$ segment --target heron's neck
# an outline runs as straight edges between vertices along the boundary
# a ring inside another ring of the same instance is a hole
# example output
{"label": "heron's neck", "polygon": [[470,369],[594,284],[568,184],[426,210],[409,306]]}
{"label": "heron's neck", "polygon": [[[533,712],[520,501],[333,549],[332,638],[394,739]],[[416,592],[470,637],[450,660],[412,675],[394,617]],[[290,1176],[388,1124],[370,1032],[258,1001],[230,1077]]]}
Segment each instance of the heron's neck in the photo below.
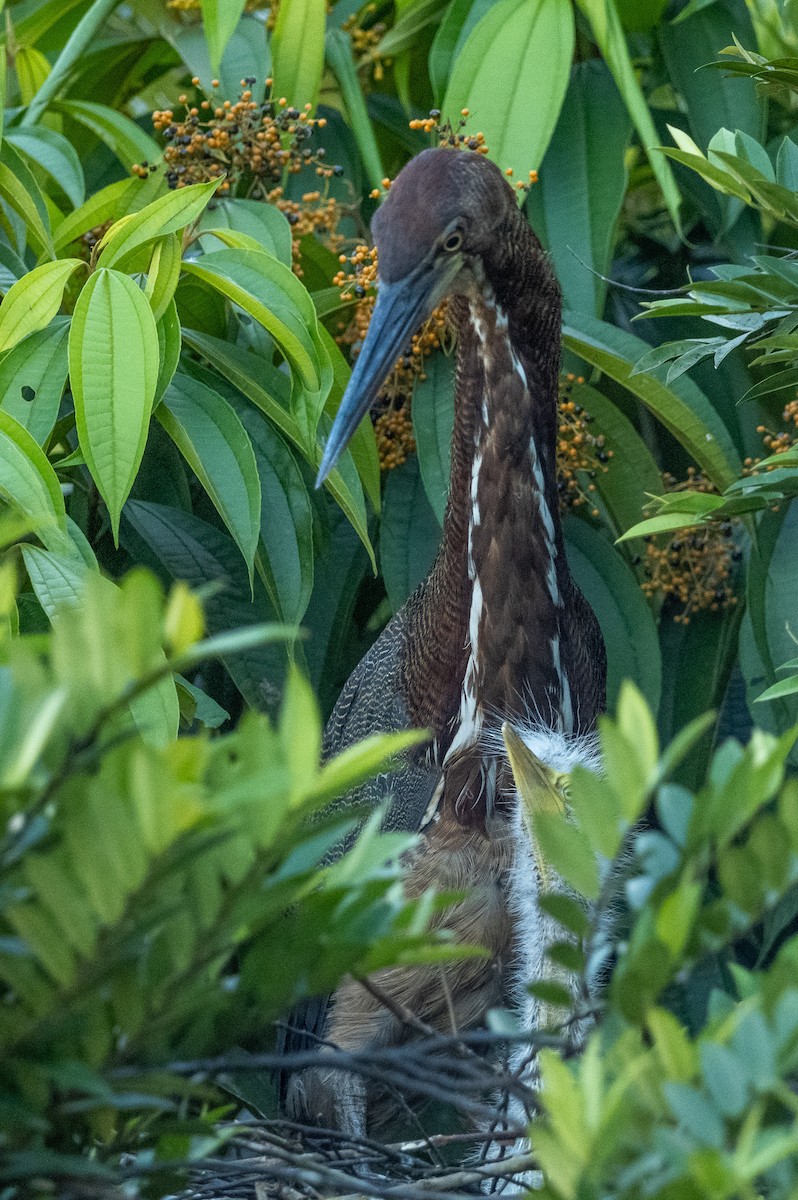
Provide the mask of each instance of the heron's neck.
{"label": "heron's neck", "polygon": [[[549,727],[569,731],[573,724],[573,708],[561,641],[561,621],[570,588],[558,513],[556,477],[557,386],[560,350],[560,298],[557,282],[527,226],[512,264],[499,261],[506,239],[497,239],[497,262],[486,264],[486,278],[470,297],[459,298],[454,308],[459,328],[458,361],[450,484],[441,551],[420,600],[419,617],[425,628],[421,653],[430,661],[417,664],[416,683],[429,699],[417,716],[436,730],[442,752],[452,755],[477,741],[486,722],[530,715]],[[502,288],[501,279],[513,280],[513,292]]]}

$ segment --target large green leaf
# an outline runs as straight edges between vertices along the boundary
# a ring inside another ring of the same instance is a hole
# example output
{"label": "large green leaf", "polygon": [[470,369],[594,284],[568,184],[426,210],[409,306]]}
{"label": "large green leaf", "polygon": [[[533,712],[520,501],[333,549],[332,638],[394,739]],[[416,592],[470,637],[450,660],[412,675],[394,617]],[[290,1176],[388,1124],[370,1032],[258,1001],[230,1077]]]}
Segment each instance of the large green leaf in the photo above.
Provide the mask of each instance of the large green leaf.
{"label": "large green leaf", "polygon": [[726,427],[704,394],[684,375],[667,387],[654,372],[633,375],[634,365],[650,347],[630,333],[583,314],[567,313],[564,318],[563,339],[565,347],[622,385],[639,398],[687,450],[721,492],[738,477],[741,462]]}
{"label": "large green leaf", "polygon": [[150,241],[181,230],[199,217],[212,197],[218,184],[213,180],[207,183],[194,185],[168,192],[135,213],[124,216],[107,230],[100,244],[99,266],[111,267],[119,263],[122,258]]}
{"label": "large green leaf", "polygon": [[157,326],[160,364],[154,402],[154,406],[159,403],[178,367],[182,345],[181,329],[176,306],[173,298],[162,315],[157,321]]}
{"label": "large green leaf", "polygon": [[[794,567],[798,535],[798,505],[792,503],[778,512],[765,514],[759,525],[757,543],[751,552],[747,582],[748,618],[750,622],[753,646],[749,648],[742,663],[750,703],[778,680],[777,669],[795,657],[794,631],[796,603],[798,596]],[[755,719],[776,730],[784,731],[795,719],[798,706],[793,698],[778,698],[773,702],[767,702],[757,706]]]}
{"label": "large green leaf", "polygon": [[426,379],[417,379],[414,389],[412,403],[412,414],[414,434],[417,446],[418,464],[425,491],[439,524],[443,524],[449,485],[451,440],[454,421],[455,362],[453,357],[438,351],[425,365]]}
{"label": "large green leaf", "polygon": [[[235,543],[221,531],[191,514],[159,504],[130,500],[125,507],[122,537],[139,561],[149,561],[174,580],[185,580],[193,589],[210,588],[203,604],[209,634],[214,634],[262,623],[274,617],[257,579],[253,601],[244,561]],[[255,708],[273,707],[276,699],[275,685],[285,660],[284,652],[275,647],[266,645],[223,656],[225,664],[244,698]]]}
{"label": "large green leaf", "polygon": [[280,619],[290,624],[299,624],[307,608],[313,586],[314,562],[312,507],[300,468],[291,452],[276,432],[251,405],[241,402],[237,407],[238,414],[251,439],[260,480],[262,498],[260,532],[262,550],[261,561],[266,585]]}
{"label": "large green leaf", "polygon": [[[20,156],[6,145],[2,149],[0,163],[0,195],[24,222],[29,240],[37,254],[51,257],[53,247],[48,215],[45,203],[38,185]],[[8,161],[13,155],[13,162]]]}
{"label": "large green leaf", "polygon": [[[204,211],[199,222],[199,230],[230,229],[249,236],[259,243],[264,252],[270,253],[287,267],[292,267],[292,244],[291,229],[286,217],[276,206],[262,201],[234,198],[235,199],[216,200],[212,208]],[[207,250],[209,245],[204,240],[203,244]]]}
{"label": "large green leaf", "polygon": [[[44,0],[44,2],[28,9],[14,21],[14,40],[20,45],[34,45],[41,39],[56,25],[75,9],[85,4],[85,0]],[[4,45],[6,35],[4,30],[0,35],[0,39]]]}
{"label": "large green leaf", "polygon": [[182,240],[179,232],[157,239],[153,245],[147,272],[147,282],[144,290],[157,322],[162,318],[173,302],[182,267]]}
{"label": "large green leaf", "polygon": [[442,101],[452,66],[472,30],[493,4],[494,0],[450,0],[436,33],[430,48],[428,65],[430,78],[437,102]]}
{"label": "large green leaf", "polygon": [[[763,137],[765,109],[752,85],[748,86],[720,71],[702,70],[735,35],[746,45],[753,45],[754,37],[750,19],[742,6],[736,6],[733,17],[725,4],[716,3],[684,20],[661,23],[657,33],[672,83],[685,102],[690,130],[698,146],[705,152],[716,133],[721,129],[740,130],[758,139]],[[726,227],[744,210],[736,199],[715,196],[723,208]]]}
{"label": "large green leaf", "polygon": [[380,56],[398,57],[414,48],[423,32],[440,17],[446,5],[446,0],[400,0],[396,5],[396,20],[392,27],[385,32],[379,42],[375,52]]}
{"label": "large green leaf", "polygon": [[[278,397],[280,393],[268,390],[274,380],[272,367],[264,369],[263,361],[254,355],[218,338],[191,330],[184,330],[184,340],[195,349],[244,395],[271,419],[284,436],[307,456],[304,438],[295,419]],[[376,565],[373,548],[370,541],[362,487],[348,451],[339,460],[338,466],[327,478],[325,486],[352,524],[368,552],[374,569]],[[323,453],[321,443],[317,441],[309,461],[314,469],[318,467]],[[287,381],[281,376],[283,387]]]}
{"label": "large green leaf", "polygon": [[201,0],[201,5],[205,35],[206,35],[210,58],[210,64],[213,70],[218,70],[226,46],[236,27],[245,7],[246,0]]}
{"label": "large green leaf", "polygon": [[77,300],[69,336],[69,365],[79,443],[90,471],[108,507],[115,539],[118,535],[120,513],[135,478],[144,449],[158,377],[159,362],[158,335],[153,313],[143,293],[129,277],[107,267],[94,272]]}
{"label": "large green leaf", "polygon": [[659,643],[653,618],[635,577],[620,554],[604,536],[587,523],[577,518],[569,518],[564,524],[568,563],[578,586],[598,617],[606,645],[608,670],[607,689],[608,708],[613,709],[623,680],[628,677],[634,680],[656,713],[659,702],[661,685],[661,667]]}
{"label": "large green leaf", "polygon": [[157,163],[161,157],[161,149],[155,141],[127,116],[105,105],[83,100],[58,100],[49,105],[51,109],[76,121],[96,135],[127,168],[141,162]]}
{"label": "large green leaf", "polygon": [[72,274],[86,264],[78,259],[66,259],[45,263],[24,275],[8,292],[0,305],[0,352],[11,349],[31,333],[45,329],[61,307],[65,287]]}
{"label": "large green leaf", "polygon": [[668,0],[616,0],[616,5],[619,17],[625,29],[632,32],[646,32],[656,27],[668,4]]}
{"label": "large green leaf", "polygon": [[198,380],[178,373],[173,378],[156,413],[158,419],[178,447],[204,487],[241,551],[252,579],[261,519],[261,487],[255,458],[249,437],[237,415],[222,396]]}
{"label": "large green leaf", "polygon": [[597,470],[594,482],[599,502],[603,507],[605,519],[616,536],[620,536],[640,519],[643,506],[652,494],[658,493],[662,487],[662,477],[658,467],[648,448],[632,424],[613,402],[596,389],[586,385],[578,385],[573,394],[573,399],[582,406],[592,419],[590,434],[604,436],[607,448],[614,453],[606,465],[606,470]]}
{"label": "large green leaf", "polygon": [[318,94],[324,67],[324,47],[326,14],[324,6],[316,0],[281,0],[271,41],[274,94],[280,98],[285,97],[290,104],[300,108],[307,103],[315,104]]}
{"label": "large green leaf", "polygon": [[59,483],[54,471],[42,450],[28,431],[6,412],[0,410],[0,493],[7,502],[33,522],[37,533],[46,541],[48,526],[55,532],[66,530],[66,518],[64,502]]}
{"label": "large green leaf", "polygon": [[551,254],[567,307],[601,317],[607,285],[600,276],[608,274],[615,237],[615,231],[626,184],[625,152],[632,126],[619,92],[606,65],[597,58],[574,65],[562,110],[542,165],[538,183],[528,192],[527,211],[533,228]]}
{"label": "large green leaf", "polygon": [[436,556],[441,536],[441,530],[426,495],[416,459],[412,456],[404,464],[390,472],[385,489],[380,536],[380,562],[391,607],[395,613],[428,574]]}
{"label": "large green leaf", "polygon": [[316,317],[312,302],[304,287],[288,268],[268,254],[256,255],[246,251],[231,249],[206,254],[200,260],[185,262],[185,270],[207,283],[242,308],[270,333],[297,372],[300,382],[312,392],[321,387],[321,367],[314,339]]}
{"label": "large green leaf", "polygon": [[[177,25],[174,21],[164,22],[161,27],[192,75],[200,78],[201,86],[206,94],[220,100],[235,100],[240,96],[242,79],[253,78],[257,81],[251,88],[255,101],[260,102],[264,94],[264,81],[271,72],[271,56],[265,23],[255,15],[243,15],[228,40],[218,67],[212,67],[207,39],[202,24],[197,23]],[[218,78],[219,88],[213,88],[211,81]]]}
{"label": "large green leaf", "polygon": [[56,251],[62,250],[86,232],[111,220],[116,220],[129,213],[138,211],[157,197],[167,186],[165,178],[159,171],[143,180],[137,178],[120,180],[101,189],[92,196],[78,209],[68,215],[57,225],[53,240]]}
{"label": "large green leaf", "polygon": [[349,34],[340,29],[331,28],[327,30],[325,45],[327,61],[339,84],[354,138],[357,143],[367,176],[373,188],[380,188],[385,174],[373,124],[369,116]]}
{"label": "large green leaf", "polygon": [[443,105],[443,112],[456,126],[462,109],[468,109],[485,135],[491,158],[503,169],[512,169],[518,181],[526,182],[530,170],[539,168],[556,123],[566,90],[574,43],[574,18],[570,0],[499,0],[473,28],[453,66]]}
{"label": "large green leaf", "polygon": [[4,140],[43,168],[65,193],[74,209],[83,203],[85,194],[85,184],[82,167],[77,152],[67,139],[52,129],[40,125],[15,128],[6,132]]}
{"label": "large green leaf", "polygon": [[79,603],[88,567],[78,555],[56,552],[29,545],[22,545],[22,555],[29,578],[37,598],[51,621],[59,608],[66,604]]}
{"label": "large green leaf", "polygon": [[45,445],[55,423],[68,371],[67,350],[68,318],[58,318],[46,328],[31,334],[0,358],[0,407],[11,415],[30,432],[38,444]]}
{"label": "large green leaf", "polygon": [[595,40],[614,77],[647,155],[674,223],[679,228],[680,193],[670,166],[657,151],[660,140],[649,108],[640,86],[614,0],[577,0],[577,4],[590,22]]}

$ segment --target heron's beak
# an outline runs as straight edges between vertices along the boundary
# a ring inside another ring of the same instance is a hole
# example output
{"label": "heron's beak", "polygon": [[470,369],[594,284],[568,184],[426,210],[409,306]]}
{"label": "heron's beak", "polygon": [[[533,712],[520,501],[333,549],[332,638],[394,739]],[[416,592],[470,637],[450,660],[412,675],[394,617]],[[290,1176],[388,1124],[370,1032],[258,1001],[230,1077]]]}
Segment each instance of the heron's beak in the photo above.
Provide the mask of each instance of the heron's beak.
{"label": "heron's beak", "polygon": [[459,267],[457,263],[446,263],[446,271],[426,262],[403,279],[389,284],[381,283],[368,331],[330,432],[317,476],[316,487],[320,487],[334,467],[362,419],[371,407],[391,369],[409,343],[412,336],[444,296]]}

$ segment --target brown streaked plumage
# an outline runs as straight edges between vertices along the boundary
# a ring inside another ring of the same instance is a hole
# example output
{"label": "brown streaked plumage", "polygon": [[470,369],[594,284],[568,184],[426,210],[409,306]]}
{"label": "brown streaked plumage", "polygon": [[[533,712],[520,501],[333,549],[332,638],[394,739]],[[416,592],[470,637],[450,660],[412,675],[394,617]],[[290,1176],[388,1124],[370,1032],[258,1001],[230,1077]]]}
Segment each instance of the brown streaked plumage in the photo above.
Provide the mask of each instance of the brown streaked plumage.
{"label": "brown streaked plumage", "polygon": [[[439,969],[394,969],[380,973],[379,986],[436,1029],[449,1030],[453,1012],[461,1027],[480,1023],[488,1007],[509,1001],[524,917],[510,911],[508,879],[528,857],[518,845],[510,772],[497,732],[503,722],[535,727],[542,740],[557,739],[557,754],[574,735],[590,733],[604,704],[605,656],[599,624],[570,577],[558,514],[555,455],[560,344],[560,292],[549,263],[499,169],[479,155],[442,149],[425,151],[404,167],[372,224],[379,255],[380,291],[372,323],[326,449],[319,479],[331,468],[410,336],[445,294],[450,296],[459,335],[449,495],[439,556],[429,576],[387,628],[345,686],[325,733],[325,754],[333,754],[371,731],[429,727],[433,743],[395,774],[359,789],[357,800],[375,805],[392,796],[386,826],[424,833],[409,867],[408,891],[415,895],[431,884],[469,889],[469,897],[445,914],[444,922],[462,940],[482,942],[491,957],[448,967],[443,983]],[[350,1049],[399,1040],[407,1033],[366,991],[349,981],[331,998],[308,1004],[291,1022],[306,1032],[288,1036],[287,1049],[306,1048],[320,1037]],[[354,1080],[343,1085],[341,1074],[316,1069],[286,1079],[286,1107],[298,1118],[362,1133],[374,1112],[374,1095]]]}

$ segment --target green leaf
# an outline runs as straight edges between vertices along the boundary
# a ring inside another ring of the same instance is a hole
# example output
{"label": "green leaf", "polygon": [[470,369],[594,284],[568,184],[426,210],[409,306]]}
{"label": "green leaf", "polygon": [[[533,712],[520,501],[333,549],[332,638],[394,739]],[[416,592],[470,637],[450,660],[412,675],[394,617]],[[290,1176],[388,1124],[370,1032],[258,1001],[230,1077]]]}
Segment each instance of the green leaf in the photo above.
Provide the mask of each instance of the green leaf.
{"label": "green leaf", "polygon": [[94,272],[78,298],[69,335],[70,378],[80,447],[99,490],[108,507],[114,536],[117,541],[120,511],[130,491],[144,451],[158,376],[158,334],[152,311],[143,293],[129,277],[107,267]]}
{"label": "green leaf", "polygon": [[144,291],[153,311],[156,322],[160,320],[172,304],[174,295],[179,279],[182,266],[182,240],[178,232],[157,240],[153,247],[147,274],[147,282]]}
{"label": "green leaf", "polygon": [[744,1067],[740,1060],[726,1047],[716,1042],[705,1042],[700,1048],[700,1058],[704,1081],[717,1107],[724,1115],[734,1118],[742,1113],[748,1097],[748,1090]]}
{"label": "green leaf", "polygon": [[[730,39],[732,30],[745,40],[754,33],[745,11],[735,11],[733,16],[724,5],[716,5],[685,20],[682,12],[678,22],[665,22],[658,28],[658,37],[672,83],[685,101],[691,134],[698,145],[704,152],[719,129],[742,130],[756,137],[764,135],[764,108],[753,86],[746,86],[720,72],[701,70]],[[742,210],[742,205],[725,201],[724,225],[727,230]]]}
{"label": "green leaf", "polygon": [[68,318],[58,318],[46,328],[29,335],[0,358],[0,406],[29,431],[39,445],[45,445],[55,424],[68,371],[67,350]]}
{"label": "green leaf", "polygon": [[301,108],[307,103],[315,105],[324,68],[324,47],[326,16],[324,7],[316,0],[281,0],[271,40],[272,56],[273,93],[277,98],[285,97],[291,105]]}
{"label": "green leaf", "polygon": [[50,110],[71,118],[95,134],[127,168],[141,162],[158,163],[161,158],[161,150],[157,143],[127,116],[105,105],[83,100],[57,100],[50,105]]}
{"label": "green leaf", "polygon": [[319,800],[333,799],[349,792],[381,771],[385,771],[406,751],[429,740],[426,731],[413,730],[396,733],[371,735],[349,747],[324,764],[319,773],[314,790],[314,797]]}
{"label": "green leaf", "polygon": [[603,632],[608,657],[608,706],[612,709],[624,678],[634,679],[654,712],[658,709],[661,686],[661,659],[656,628],[649,608],[633,574],[622,557],[599,532],[578,518],[569,518],[564,524],[568,562],[578,586],[595,611]]}
{"label": "green leaf", "polygon": [[385,488],[380,536],[380,562],[391,607],[395,613],[415,589],[426,577],[434,561],[441,538],[441,530],[427,499],[416,459],[411,457],[403,464],[390,472]]}
{"label": "green leaf", "polygon": [[686,449],[721,492],[738,477],[742,464],[726,427],[704,394],[685,376],[668,387],[654,374],[633,375],[634,366],[648,348],[647,344],[626,332],[583,314],[567,313],[564,320],[563,339],[565,347],[606,374],[639,398]]}
{"label": "green leaf", "polygon": [[281,619],[291,624],[299,624],[307,608],[313,586],[314,568],[312,505],[298,464],[282,440],[251,405],[241,403],[236,410],[251,440],[261,486],[261,506],[260,537],[263,550],[262,565],[268,576],[267,588]]}
{"label": "green leaf", "polygon": [[157,322],[158,345],[160,363],[153,407],[159,403],[174,375],[179,362],[182,345],[181,329],[175,301],[172,299],[161,318]]}
{"label": "green leaf", "polygon": [[605,510],[604,517],[618,536],[637,520],[650,494],[662,489],[662,477],[653,456],[631,422],[610,399],[596,389],[585,384],[575,386],[571,396],[592,417],[591,434],[605,437],[605,446],[614,453],[605,468],[597,470],[594,481],[598,500]]}
{"label": "green leaf", "polygon": [[428,64],[430,79],[437,102],[442,100],[450,74],[452,65],[474,27],[488,11],[494,0],[451,0],[440,23],[430,48]]}
{"label": "green leaf", "polygon": [[[264,372],[262,361],[256,356],[217,338],[191,330],[184,330],[184,340],[204,357],[245,396],[271,419],[288,440],[307,456],[304,438],[294,418],[264,385]],[[360,482],[349,455],[350,471],[346,470],[348,450],[339,461],[339,465],[327,478],[325,485],[353,526],[369,555],[373,568],[376,573],[376,560],[369,536],[365,505]],[[311,467],[318,468],[323,452],[321,443],[317,440],[311,460]]]}
{"label": "green leaf", "polygon": [[594,37],[603,57],[612,73],[640,138],[674,224],[679,229],[680,193],[672,172],[668,164],[657,151],[660,141],[648,104],[641,89],[615,5],[614,0],[577,0],[578,6],[590,22]]}
{"label": "green leaf", "polygon": [[[462,108],[473,112],[490,150],[490,156],[503,170],[511,168],[519,181],[526,183],[529,171],[539,168],[556,124],[566,89],[574,45],[574,18],[570,0],[498,0],[472,30],[454,64],[442,107],[444,114],[457,126]],[[524,104],[518,104],[518,96],[524,96]],[[528,118],[534,112],[534,122]]]}
{"label": "green leaf", "polygon": [[292,245],[291,228],[285,215],[275,206],[264,201],[258,201],[241,198],[214,200],[212,208],[206,208],[199,220],[199,229],[207,232],[228,229],[247,235],[256,241],[264,252],[272,255],[287,267],[292,267]]}
{"label": "green leaf", "polygon": [[772,700],[778,698],[791,695],[798,693],[798,674],[778,681],[755,698],[756,702]]}
{"label": "green leaf", "polygon": [[157,197],[167,185],[162,173],[158,172],[143,180],[137,178],[121,180],[99,190],[78,209],[68,215],[58,224],[54,234],[54,244],[56,251],[61,251],[84,233],[111,220],[116,220],[128,213],[138,211]]}
{"label": "green leaf", "polygon": [[[129,710],[135,724],[144,742],[155,747],[166,747],[176,739],[179,727],[180,712],[176,685],[172,675],[166,675],[129,703]],[[165,665],[166,659],[164,654],[163,659]]]}
{"label": "green leaf", "polygon": [[66,284],[74,272],[85,265],[80,259],[66,259],[45,263],[27,273],[8,292],[0,305],[0,352],[10,349],[31,333],[45,329],[60,309]]}
{"label": "green leaf", "polygon": [[540,811],[533,815],[534,835],[546,860],[579,895],[589,900],[596,898],[599,894],[600,884],[597,860],[585,834],[569,823],[564,814]]}
{"label": "green leaf", "polygon": [[210,65],[214,71],[218,70],[227,44],[236,28],[243,12],[246,0],[201,0],[201,9],[210,58]]}
{"label": "green leaf", "polygon": [[28,431],[6,412],[0,410],[0,493],[7,502],[35,523],[36,530],[43,539],[47,538],[48,526],[58,530],[66,531],[66,518],[64,502],[59,482],[53,469],[42,450]]}
{"label": "green leaf", "polygon": [[[256,579],[255,600],[253,604],[246,568],[239,549],[225,533],[191,514],[163,505],[130,499],[125,507],[122,530],[124,542],[134,548],[139,562],[145,555],[173,578],[185,581],[195,590],[214,584],[203,603],[209,633],[215,635],[269,621],[273,614]],[[259,643],[259,648],[249,648],[246,653],[224,652],[224,662],[240,692],[252,707],[263,708],[274,703],[274,690],[285,654],[277,656],[274,648]]]}
{"label": "green leaf", "polygon": [[326,36],[326,55],[328,63],[338,81],[351,128],[369,180],[373,188],[380,188],[385,173],[373,126],[369,116],[352,49],[352,43],[349,34],[340,29],[328,29]]}
{"label": "green leaf", "polygon": [[616,540],[621,543],[627,540],[641,537],[645,537],[682,528],[688,528],[701,522],[702,514],[695,511],[681,512],[667,513],[649,518],[635,524]]}
{"label": "green leaf", "polygon": [[218,186],[218,181],[214,180],[207,183],[193,185],[168,192],[134,214],[126,215],[109,228],[100,242],[100,253],[97,262],[100,267],[111,267],[119,264],[122,258],[141,246],[158,238],[180,231],[197,219],[206,207]]}
{"label": "green leaf", "polygon": [[37,181],[19,154],[8,143],[3,143],[0,152],[0,195],[20,217],[25,224],[30,241],[37,254],[49,257],[53,257],[53,248],[48,207]]}
{"label": "green leaf", "polygon": [[85,184],[82,167],[77,152],[69,141],[59,133],[42,125],[10,129],[5,136],[5,140],[44,169],[64,192],[75,209],[82,204],[85,196]]}
{"label": "green leaf", "polygon": [[635,32],[647,32],[656,26],[668,4],[668,0],[616,0],[617,11],[624,28],[628,31]]}
{"label": "green leaf", "polygon": [[155,415],[180,450],[210,497],[241,551],[252,579],[261,518],[261,488],[252,444],[237,415],[221,396],[201,382],[186,375],[175,374]]}
{"label": "green leaf", "polygon": [[79,603],[88,568],[79,556],[42,549],[31,545],[22,545],[22,555],[30,581],[39,602],[52,622],[58,609],[66,605]]}
{"label": "green leaf", "polygon": [[185,262],[186,271],[207,283],[246,311],[271,334],[296,371],[302,384],[312,393],[321,387],[321,368],[313,337],[316,327],[315,311],[308,293],[288,268],[267,254],[258,255],[238,250],[223,250],[204,255],[200,260]]}
{"label": "green leaf", "polygon": [[413,48],[424,30],[438,18],[446,5],[446,0],[410,0],[404,4],[400,2],[397,6],[397,18],[393,26],[383,34],[374,53],[381,57],[385,56],[396,57]]}
{"label": "green leaf", "polygon": [[574,65],[559,120],[542,163],[539,182],[530,189],[526,207],[533,228],[551,254],[567,307],[598,316],[603,312],[607,284],[599,276],[608,274],[615,238],[615,230],[626,185],[625,151],[631,134],[631,123],[619,92],[606,65],[596,58]]}
{"label": "green leaf", "polygon": [[19,45],[14,58],[14,68],[17,78],[20,96],[23,104],[28,105],[49,75],[51,68],[49,61],[44,54],[33,46]]}
{"label": "green leaf", "polygon": [[[218,68],[211,65],[209,48],[203,25],[199,23],[177,25],[171,21],[161,27],[188,69],[189,74],[200,78],[201,86],[209,98],[236,101],[241,93],[241,80],[252,76],[257,80],[252,89],[254,101],[260,102],[264,94],[264,79],[271,74],[271,60],[266,24],[256,15],[243,15],[228,40]],[[219,78],[219,88],[212,88],[212,78]]]}
{"label": "green leaf", "polygon": [[411,412],[420,474],[427,497],[438,521],[442,527],[449,485],[451,440],[454,421],[455,362],[453,357],[439,351],[424,364],[425,379],[417,379],[414,387]]}

